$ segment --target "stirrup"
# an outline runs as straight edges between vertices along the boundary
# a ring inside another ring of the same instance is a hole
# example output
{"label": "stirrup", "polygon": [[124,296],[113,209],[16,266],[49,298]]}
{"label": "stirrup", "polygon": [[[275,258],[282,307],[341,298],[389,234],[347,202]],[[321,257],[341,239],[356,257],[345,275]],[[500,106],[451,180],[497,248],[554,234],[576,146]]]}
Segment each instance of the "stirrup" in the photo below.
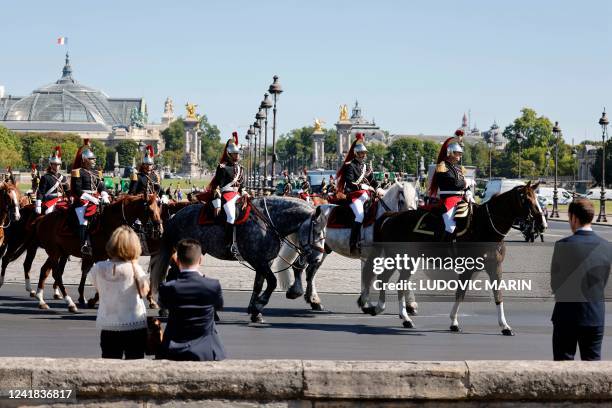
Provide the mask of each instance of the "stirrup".
{"label": "stirrup", "polygon": [[92,256],[93,253],[92,248],[90,245],[85,244],[81,247],[81,251],[82,255],[88,256]]}

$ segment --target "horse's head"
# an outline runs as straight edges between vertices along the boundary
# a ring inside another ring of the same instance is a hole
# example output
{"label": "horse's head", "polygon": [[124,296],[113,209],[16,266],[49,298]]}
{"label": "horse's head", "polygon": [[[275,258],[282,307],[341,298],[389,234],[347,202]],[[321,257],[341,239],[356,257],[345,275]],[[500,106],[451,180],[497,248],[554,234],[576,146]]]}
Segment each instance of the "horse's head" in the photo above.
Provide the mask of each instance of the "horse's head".
{"label": "horse's head", "polygon": [[152,239],[160,239],[163,232],[163,228],[161,216],[161,209],[158,203],[158,198],[156,194],[148,194],[144,193],[140,196],[122,198],[122,209],[124,220],[131,228],[137,232],[143,232]]}
{"label": "horse's head", "polygon": [[163,231],[163,226],[161,214],[161,208],[159,204],[158,194],[154,193],[152,194],[143,195],[143,200],[145,204],[145,218],[146,216],[145,231],[154,239],[158,239],[162,237]]}
{"label": "horse's head", "polygon": [[383,197],[382,200],[387,207],[392,211],[396,211],[413,210],[417,208],[418,204],[418,195],[416,189],[413,184],[405,181],[394,183],[386,192]]}
{"label": "horse's head", "polygon": [[309,219],[302,223],[298,232],[299,236],[300,247],[307,252],[308,264],[319,264],[322,260],[325,253],[326,225],[332,209],[335,205],[331,204],[324,204],[316,207],[314,212]]}
{"label": "horse's head", "polygon": [[19,206],[21,196],[19,191],[15,185],[9,182],[2,182],[0,185],[0,220],[2,221],[2,225],[6,225],[6,218],[9,217],[9,222],[14,221],[19,221],[21,217],[20,212],[20,204]]}
{"label": "horse's head", "polygon": [[536,190],[539,185],[539,181],[532,185],[530,180],[525,186],[519,186],[514,188],[517,194],[518,204],[520,208],[520,215],[528,220],[534,220],[536,229],[542,232],[547,228],[547,222],[544,216],[543,212],[537,199]]}

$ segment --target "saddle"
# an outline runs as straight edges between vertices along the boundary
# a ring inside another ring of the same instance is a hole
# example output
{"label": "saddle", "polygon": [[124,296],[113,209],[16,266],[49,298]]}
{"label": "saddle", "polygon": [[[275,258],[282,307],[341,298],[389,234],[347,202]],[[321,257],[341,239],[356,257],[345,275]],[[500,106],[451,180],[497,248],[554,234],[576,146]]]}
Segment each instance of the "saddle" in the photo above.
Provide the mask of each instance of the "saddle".
{"label": "saddle", "polygon": [[[435,236],[441,235],[445,228],[444,222],[442,216],[445,211],[444,207],[437,205],[429,205],[425,206],[421,206],[416,210],[418,219],[412,232],[426,235]],[[455,236],[459,237],[466,233],[470,225],[472,210],[472,204],[462,201],[458,204],[454,218],[456,225]]]}
{"label": "saddle", "polygon": [[[53,213],[63,214],[61,219],[57,233],[61,236],[71,237],[75,235],[79,227],[79,222],[73,207],[67,205],[57,206]],[[102,225],[101,221],[101,214],[94,212],[90,215],[89,206],[85,214],[88,218],[88,233],[92,236],[100,230]]]}
{"label": "saddle", "polygon": [[[209,224],[224,225],[226,222],[226,216],[222,208],[218,216],[215,216],[214,208],[211,202],[204,202],[198,217],[198,225],[211,225]],[[236,214],[237,216],[234,225],[244,224],[248,220],[252,206],[250,199],[247,203],[247,207],[242,211],[242,205],[245,199],[241,196],[236,203]]]}
{"label": "saddle", "polygon": [[[339,205],[333,208],[330,214],[327,224],[327,228],[351,228],[354,222],[355,216],[350,206],[351,202],[347,199],[343,200],[337,200],[333,203]],[[364,210],[365,214],[364,215],[363,227],[371,225],[376,221],[376,216],[380,200],[376,199],[373,202],[371,201]]]}

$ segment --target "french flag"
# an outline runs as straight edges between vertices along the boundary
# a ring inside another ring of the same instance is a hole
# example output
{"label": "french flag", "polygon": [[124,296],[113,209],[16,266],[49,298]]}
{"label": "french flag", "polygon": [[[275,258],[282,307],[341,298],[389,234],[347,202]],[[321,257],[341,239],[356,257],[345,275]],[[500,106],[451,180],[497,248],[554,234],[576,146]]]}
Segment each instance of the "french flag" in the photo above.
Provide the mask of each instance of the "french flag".
{"label": "french flag", "polygon": [[60,45],[66,45],[68,41],[68,38],[66,37],[61,37],[57,38],[57,44]]}

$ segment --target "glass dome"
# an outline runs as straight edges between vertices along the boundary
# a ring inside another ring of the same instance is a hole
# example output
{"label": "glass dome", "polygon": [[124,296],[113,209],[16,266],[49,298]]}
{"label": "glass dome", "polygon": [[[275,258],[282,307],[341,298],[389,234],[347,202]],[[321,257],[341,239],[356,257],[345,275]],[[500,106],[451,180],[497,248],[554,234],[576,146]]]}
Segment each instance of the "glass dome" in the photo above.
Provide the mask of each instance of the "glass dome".
{"label": "glass dome", "polygon": [[102,92],[80,84],[73,78],[68,54],[66,54],[66,60],[61,78],[56,82],[34,90],[32,94],[13,104],[5,113],[3,120],[8,121],[70,122],[75,123],[93,123],[108,126],[113,126],[121,122],[111,109],[107,96]]}

